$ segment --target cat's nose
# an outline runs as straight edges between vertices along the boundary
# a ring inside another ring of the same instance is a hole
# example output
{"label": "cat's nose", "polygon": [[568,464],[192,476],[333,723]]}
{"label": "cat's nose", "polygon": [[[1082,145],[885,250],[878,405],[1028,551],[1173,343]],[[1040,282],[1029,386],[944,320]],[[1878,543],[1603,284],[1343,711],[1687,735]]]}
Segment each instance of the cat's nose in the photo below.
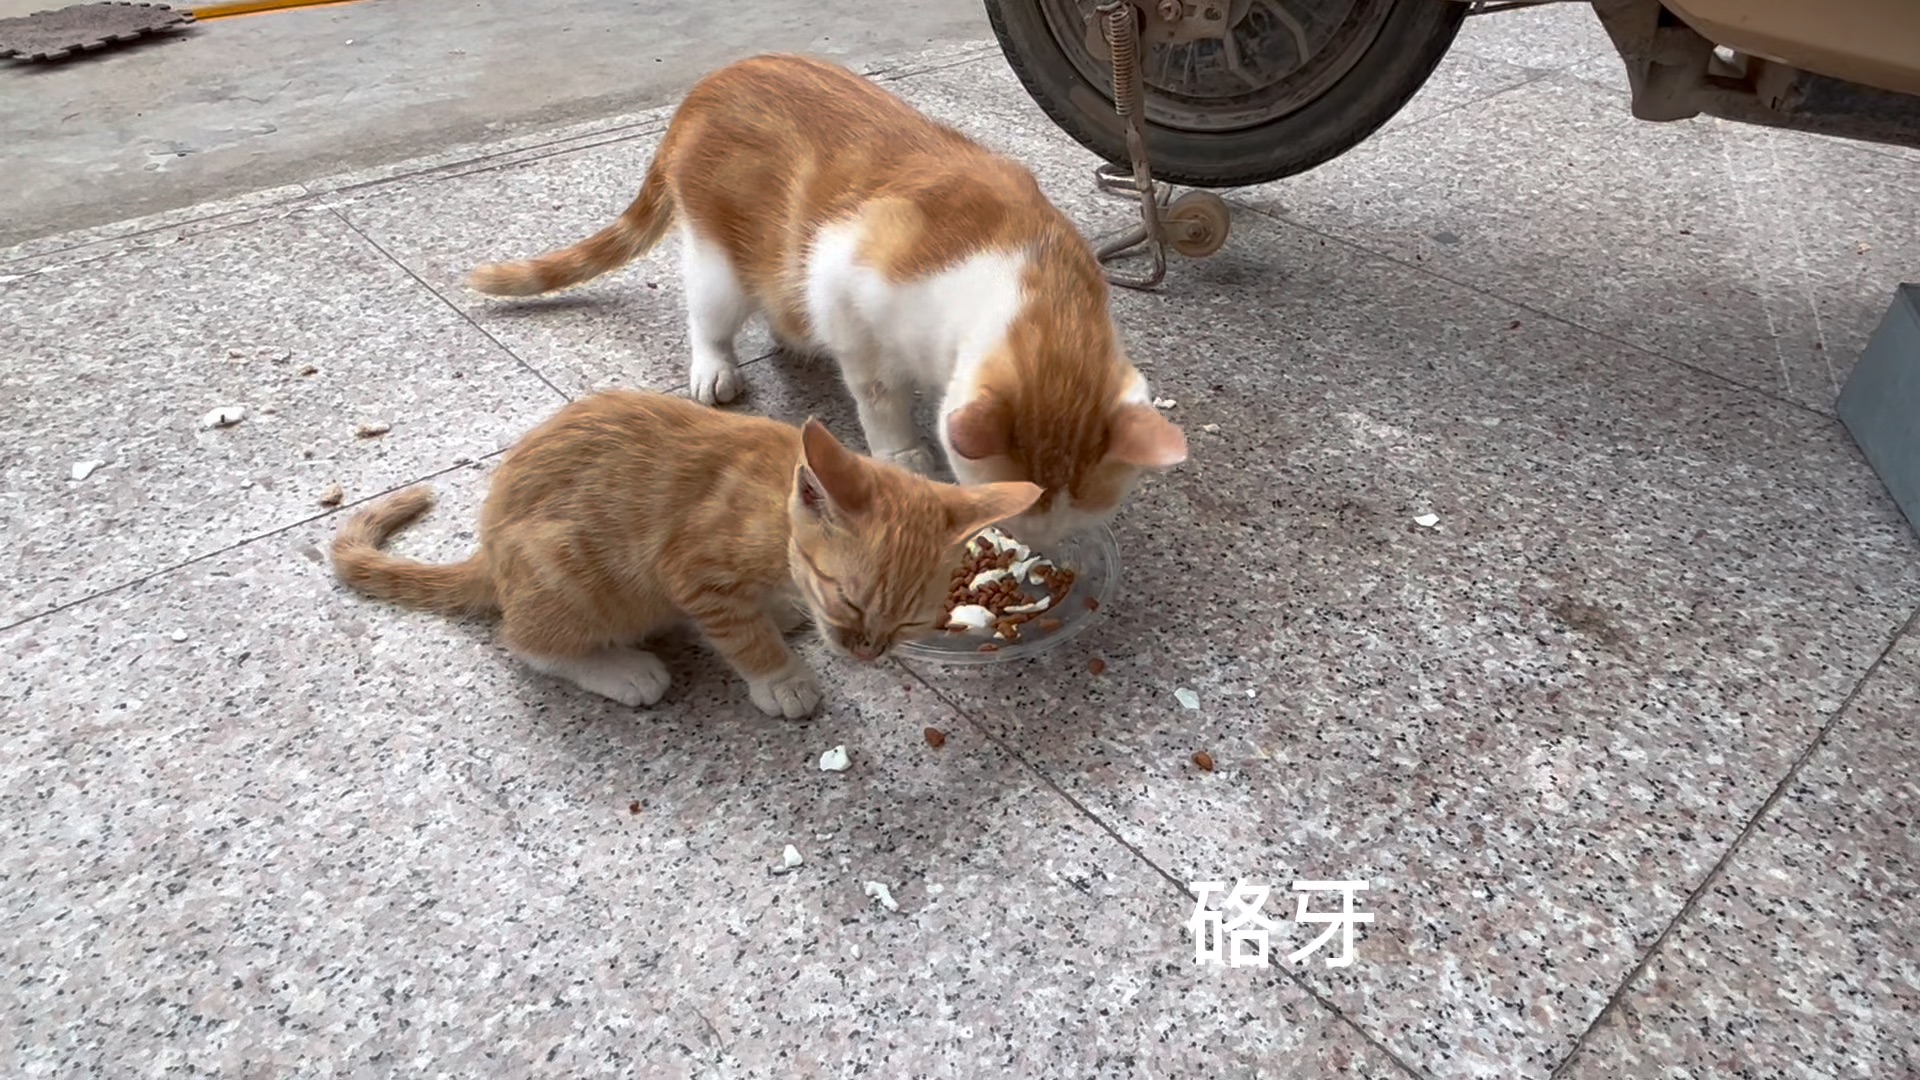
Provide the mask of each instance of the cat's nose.
{"label": "cat's nose", "polygon": [[849,651],[854,658],[863,662],[872,662],[878,659],[884,651],[881,647],[864,641],[849,644]]}

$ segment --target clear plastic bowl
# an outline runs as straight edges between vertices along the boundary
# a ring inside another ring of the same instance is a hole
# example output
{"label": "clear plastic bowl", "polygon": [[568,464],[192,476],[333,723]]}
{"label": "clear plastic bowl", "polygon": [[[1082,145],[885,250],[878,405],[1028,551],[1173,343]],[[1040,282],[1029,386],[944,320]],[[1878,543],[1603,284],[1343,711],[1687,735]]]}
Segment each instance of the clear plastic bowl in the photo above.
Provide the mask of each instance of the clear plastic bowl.
{"label": "clear plastic bowl", "polygon": [[[1034,620],[1022,625],[1019,642],[998,641],[989,632],[955,633],[943,631],[925,638],[897,644],[892,652],[904,660],[950,665],[979,666],[1028,659],[1050,651],[1079,635],[1105,614],[1115,594],[1120,570],[1119,550],[1113,532],[1103,524],[1073,535],[1050,550],[1034,551],[1058,566],[1076,573],[1071,591],[1044,614],[1062,621],[1060,629],[1045,633],[1038,631]],[[993,642],[1000,648],[981,652],[981,645]]]}

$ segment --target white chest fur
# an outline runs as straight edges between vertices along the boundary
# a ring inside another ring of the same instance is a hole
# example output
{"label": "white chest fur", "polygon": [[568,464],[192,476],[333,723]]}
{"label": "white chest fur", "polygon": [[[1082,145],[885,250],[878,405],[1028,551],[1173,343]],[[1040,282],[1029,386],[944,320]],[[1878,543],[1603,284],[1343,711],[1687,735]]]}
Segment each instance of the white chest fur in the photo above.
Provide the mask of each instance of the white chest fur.
{"label": "white chest fur", "polygon": [[915,388],[944,390],[1002,341],[1022,301],[1025,256],[1009,252],[982,252],[931,275],[907,281],[892,281],[859,260],[860,234],[857,222],[825,228],[816,240],[807,268],[807,303],[809,319],[822,346],[839,360],[851,383],[872,379]]}

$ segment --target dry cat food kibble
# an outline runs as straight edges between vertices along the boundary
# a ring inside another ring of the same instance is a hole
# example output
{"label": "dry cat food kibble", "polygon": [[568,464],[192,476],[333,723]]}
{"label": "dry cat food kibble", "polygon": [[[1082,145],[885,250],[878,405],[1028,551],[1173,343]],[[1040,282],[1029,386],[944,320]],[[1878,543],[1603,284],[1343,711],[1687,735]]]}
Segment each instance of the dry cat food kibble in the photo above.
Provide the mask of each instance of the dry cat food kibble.
{"label": "dry cat food kibble", "polygon": [[[1063,625],[1060,619],[1040,616],[1069,594],[1076,578],[1073,571],[1057,566],[997,529],[989,528],[969,542],[965,562],[954,570],[950,579],[948,631],[958,634],[991,632],[996,641],[1019,642],[1022,626],[1037,620],[1036,630],[1050,633]],[[981,646],[981,651],[997,651],[998,646],[992,641]],[[1028,592],[1028,586],[1038,586],[1036,592]]]}
{"label": "dry cat food kibble", "polygon": [[1205,751],[1197,751],[1192,756],[1192,763],[1203,771],[1214,771],[1214,762],[1210,754]]}
{"label": "dry cat food kibble", "polygon": [[1105,671],[1106,667],[1104,660],[1096,657],[1090,660],[1088,666],[1089,673],[1096,676],[1100,675]]}
{"label": "dry cat food kibble", "polygon": [[946,740],[946,734],[938,728],[926,727],[923,733],[925,740],[930,747],[940,748]]}

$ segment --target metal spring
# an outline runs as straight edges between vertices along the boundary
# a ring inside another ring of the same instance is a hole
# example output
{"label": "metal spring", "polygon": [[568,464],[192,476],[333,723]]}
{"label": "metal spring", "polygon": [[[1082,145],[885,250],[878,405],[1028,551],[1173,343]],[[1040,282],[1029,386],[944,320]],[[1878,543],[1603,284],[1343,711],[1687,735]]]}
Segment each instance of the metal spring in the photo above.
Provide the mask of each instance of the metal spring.
{"label": "metal spring", "polygon": [[1122,117],[1130,118],[1134,116],[1139,104],[1137,96],[1137,35],[1129,22],[1137,17],[1132,4],[1122,2],[1103,7],[1107,24],[1106,30],[1111,54],[1111,65],[1115,81],[1114,89],[1116,110]]}

